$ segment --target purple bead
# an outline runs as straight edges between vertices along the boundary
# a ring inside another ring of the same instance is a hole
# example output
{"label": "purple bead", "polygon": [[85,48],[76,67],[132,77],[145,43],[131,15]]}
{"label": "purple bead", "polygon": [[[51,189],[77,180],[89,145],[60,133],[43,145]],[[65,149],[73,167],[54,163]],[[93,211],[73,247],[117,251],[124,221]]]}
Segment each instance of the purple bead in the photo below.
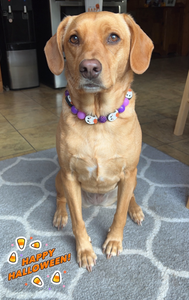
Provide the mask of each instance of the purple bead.
{"label": "purple bead", "polygon": [[121,113],[125,111],[125,106],[123,104],[118,110],[119,113]]}
{"label": "purple bead", "polygon": [[129,99],[127,98],[125,98],[123,104],[125,107],[129,104]]}
{"label": "purple bead", "polygon": [[77,117],[82,120],[83,119],[85,119],[86,115],[86,114],[80,111],[77,113]]}
{"label": "purple bead", "polygon": [[107,120],[106,116],[100,116],[98,120],[99,122],[104,123],[107,121]]}
{"label": "purple bead", "polygon": [[76,106],[72,106],[71,108],[71,112],[74,114],[77,114],[78,112],[78,110],[74,107]]}
{"label": "purple bead", "polygon": [[68,96],[69,94],[68,90],[65,91],[65,96]]}

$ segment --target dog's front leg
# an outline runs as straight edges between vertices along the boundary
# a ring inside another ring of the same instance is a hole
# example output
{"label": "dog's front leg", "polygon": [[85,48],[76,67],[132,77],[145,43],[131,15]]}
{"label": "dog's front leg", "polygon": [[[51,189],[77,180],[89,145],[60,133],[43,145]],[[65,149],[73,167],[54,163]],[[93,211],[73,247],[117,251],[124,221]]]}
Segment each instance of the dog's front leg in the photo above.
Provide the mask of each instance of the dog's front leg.
{"label": "dog's front leg", "polygon": [[62,174],[62,180],[65,194],[69,208],[72,222],[72,229],[75,236],[76,241],[77,261],[80,267],[87,268],[88,271],[92,271],[92,266],[96,265],[96,261],[97,257],[93,250],[92,245],[91,245],[89,236],[88,236],[82,216],[82,207],[81,188],[80,184],[74,176],[70,174],[66,176]]}
{"label": "dog's front leg", "polygon": [[119,255],[120,252],[122,252],[122,248],[123,232],[127,217],[127,214],[130,201],[132,197],[136,182],[137,168],[132,171],[127,171],[125,177],[120,180],[118,184],[118,191],[117,208],[112,225],[111,226],[107,235],[107,237],[103,245],[103,253],[105,252],[108,259],[112,256]]}

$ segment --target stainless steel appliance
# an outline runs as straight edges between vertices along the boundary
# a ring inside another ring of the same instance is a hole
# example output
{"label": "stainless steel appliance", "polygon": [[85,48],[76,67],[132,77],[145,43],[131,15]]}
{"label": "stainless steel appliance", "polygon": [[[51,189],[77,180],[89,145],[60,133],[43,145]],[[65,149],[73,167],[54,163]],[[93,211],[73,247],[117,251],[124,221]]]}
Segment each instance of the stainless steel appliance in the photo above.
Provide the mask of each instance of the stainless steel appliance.
{"label": "stainless steel appliance", "polygon": [[33,13],[31,0],[0,0],[0,35],[1,61],[2,75],[3,79],[3,83],[6,89],[21,89],[26,88],[35,87],[39,85],[37,58],[36,46],[35,39]]}
{"label": "stainless steel appliance", "polygon": [[[54,75],[49,71],[44,53],[44,47],[47,41],[50,37],[56,33],[58,25],[65,16],[70,15],[77,15],[81,13],[85,12],[85,4],[84,0],[80,1],[75,1],[43,0],[33,0],[34,9],[36,25],[37,45],[38,57],[39,71],[40,81],[52,87],[57,88],[61,88],[66,86],[66,81],[65,77],[64,72],[58,76]],[[127,0],[118,0],[110,1],[103,0],[103,10],[109,11],[117,13],[126,13],[126,8]]]}

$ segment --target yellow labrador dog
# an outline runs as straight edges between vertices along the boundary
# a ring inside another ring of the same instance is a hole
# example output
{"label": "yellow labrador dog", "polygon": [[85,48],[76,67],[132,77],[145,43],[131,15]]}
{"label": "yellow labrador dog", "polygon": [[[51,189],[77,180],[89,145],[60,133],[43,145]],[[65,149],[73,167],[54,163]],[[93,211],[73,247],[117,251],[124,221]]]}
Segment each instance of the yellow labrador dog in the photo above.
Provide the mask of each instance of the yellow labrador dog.
{"label": "yellow labrador dog", "polygon": [[131,16],[124,14],[116,14],[108,12],[90,12],[75,16],[67,16],[60,24],[55,35],[46,43],[45,52],[49,68],[54,74],[59,75],[64,68],[63,50],[66,57],[65,73],[67,80],[67,89],[63,98],[63,106],[57,131],[57,150],[60,166],[60,170],[56,178],[57,200],[57,207],[53,222],[56,227],[64,227],[68,219],[66,208],[67,202],[70,212],[73,230],[76,240],[77,261],[80,267],[86,267],[90,272],[96,263],[97,256],[95,254],[82,217],[82,201],[86,206],[93,205],[110,205],[117,200],[117,209],[106,239],[102,247],[108,258],[119,254],[122,250],[123,232],[128,212],[134,222],[141,224],[144,218],[143,212],[135,201],[134,192],[136,184],[137,166],[141,150],[141,129],[135,111],[135,95],[131,88],[133,73],[142,74],[149,66],[153,45],[149,38],[134,21]]}

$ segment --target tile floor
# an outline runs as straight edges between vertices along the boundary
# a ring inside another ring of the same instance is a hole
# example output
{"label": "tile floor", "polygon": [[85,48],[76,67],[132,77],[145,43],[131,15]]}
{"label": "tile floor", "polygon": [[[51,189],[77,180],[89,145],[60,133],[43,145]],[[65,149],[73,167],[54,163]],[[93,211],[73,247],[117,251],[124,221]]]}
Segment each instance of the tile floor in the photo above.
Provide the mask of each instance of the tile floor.
{"label": "tile floor", "polygon": [[[136,109],[143,133],[143,141],[148,144],[164,152],[186,164],[189,165],[189,119],[188,117],[183,136],[175,136],[173,133],[176,120],[189,67],[189,57],[174,57],[166,58],[152,59],[150,67],[147,72],[142,75],[135,75],[135,79],[132,87],[137,94]],[[55,147],[55,135],[57,123],[60,115],[63,89],[57,90],[41,85],[40,87],[32,89],[16,91],[11,91],[0,94],[0,160],[22,155],[50,148]]]}

